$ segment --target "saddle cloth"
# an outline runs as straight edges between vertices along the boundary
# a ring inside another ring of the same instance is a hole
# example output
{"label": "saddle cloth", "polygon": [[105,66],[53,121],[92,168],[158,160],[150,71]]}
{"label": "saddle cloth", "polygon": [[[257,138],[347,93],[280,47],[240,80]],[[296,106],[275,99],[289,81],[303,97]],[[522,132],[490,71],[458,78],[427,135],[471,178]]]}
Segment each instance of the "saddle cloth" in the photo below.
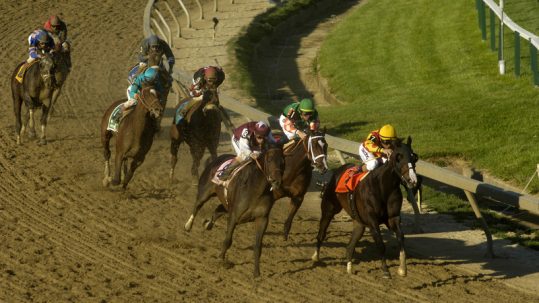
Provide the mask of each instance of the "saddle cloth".
{"label": "saddle cloth", "polygon": [[24,75],[27,69],[38,61],[39,60],[35,60],[30,63],[24,62],[19,69],[15,77],[15,78],[18,82],[22,84],[24,77]]}
{"label": "saddle cloth", "polygon": [[335,191],[337,193],[343,193],[352,192],[360,182],[360,181],[364,179],[368,172],[363,172],[357,173],[357,166],[352,166],[345,171],[341,176],[337,182],[337,185]]}
{"label": "saddle cloth", "polygon": [[192,115],[194,111],[196,111],[199,107],[201,103],[202,98],[201,97],[199,98],[188,98],[181,101],[175,113],[174,122],[176,124],[178,124],[184,119],[189,123]]}
{"label": "saddle cloth", "polygon": [[120,122],[121,114],[122,116],[121,109],[122,103],[119,104],[119,105],[115,107],[111,114],[109,118],[107,129],[108,130],[109,130],[117,133]]}

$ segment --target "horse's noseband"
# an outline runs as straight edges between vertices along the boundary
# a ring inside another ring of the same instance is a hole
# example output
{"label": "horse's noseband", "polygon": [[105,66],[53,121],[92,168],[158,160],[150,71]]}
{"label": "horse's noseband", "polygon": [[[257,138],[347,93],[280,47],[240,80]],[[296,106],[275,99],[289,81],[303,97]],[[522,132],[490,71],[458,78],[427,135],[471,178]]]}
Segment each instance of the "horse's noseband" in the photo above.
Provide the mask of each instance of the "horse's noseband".
{"label": "horse's noseband", "polygon": [[[309,136],[308,143],[307,151],[310,155],[313,167],[316,166],[316,163],[319,158],[322,158],[324,165],[325,169],[328,169],[327,165],[326,156],[324,152],[320,153],[319,155],[315,155],[313,147],[313,143],[312,143],[314,139],[324,139],[324,136],[320,135],[316,135],[318,136]],[[321,148],[323,149],[323,147],[321,144]]]}

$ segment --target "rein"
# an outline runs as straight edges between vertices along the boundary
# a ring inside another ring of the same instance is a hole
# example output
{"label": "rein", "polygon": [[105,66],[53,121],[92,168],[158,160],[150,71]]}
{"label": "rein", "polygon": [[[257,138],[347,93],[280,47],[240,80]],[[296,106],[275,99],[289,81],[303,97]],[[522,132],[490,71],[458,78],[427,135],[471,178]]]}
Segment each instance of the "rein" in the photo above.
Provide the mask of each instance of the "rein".
{"label": "rein", "polygon": [[[140,101],[143,106],[149,111],[151,111],[150,105],[146,102],[144,97],[142,96],[140,95],[142,94],[137,94],[136,97],[137,95],[137,100]],[[157,102],[159,102],[158,100],[157,98]],[[152,104],[156,102],[154,100],[154,102]],[[144,95],[143,93],[142,95]]]}
{"label": "rein", "polygon": [[[268,167],[267,163],[264,163],[264,168],[260,163],[258,158],[254,160],[257,166],[262,172],[265,175],[266,179],[270,179],[267,177],[271,174],[268,174],[266,171],[267,166]],[[276,171],[279,172],[281,171],[282,173],[282,169],[280,168],[276,168],[269,173],[271,173]],[[266,155],[264,155],[264,160],[266,159]],[[267,154],[267,151],[266,152]]]}
{"label": "rein", "polygon": [[323,138],[325,137],[320,135],[318,136],[309,136],[309,138],[307,152],[310,152],[313,164],[314,163],[316,163],[316,161],[318,158],[325,157],[325,156],[324,152],[317,156],[314,155],[314,152],[312,146],[312,140],[315,139]]}

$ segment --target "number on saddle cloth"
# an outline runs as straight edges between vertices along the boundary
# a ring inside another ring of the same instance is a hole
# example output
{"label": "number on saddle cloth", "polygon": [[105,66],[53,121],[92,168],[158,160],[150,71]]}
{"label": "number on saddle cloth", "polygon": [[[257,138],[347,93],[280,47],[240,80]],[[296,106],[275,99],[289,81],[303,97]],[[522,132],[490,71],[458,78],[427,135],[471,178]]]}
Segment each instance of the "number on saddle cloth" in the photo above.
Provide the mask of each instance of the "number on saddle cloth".
{"label": "number on saddle cloth", "polygon": [[228,167],[232,165],[232,164],[235,160],[235,158],[231,158],[223,162],[218,168],[215,173],[214,177],[212,178],[212,182],[216,183],[217,185],[221,185],[223,182],[220,178],[222,174]]}
{"label": "number on saddle cloth", "polygon": [[185,101],[179,105],[176,111],[174,121],[175,124],[178,125],[183,121],[185,117],[184,116],[184,110],[187,106],[191,100],[187,100]]}
{"label": "number on saddle cloth", "polygon": [[24,62],[19,69],[15,77],[15,78],[18,82],[22,84],[25,73],[28,69],[29,67],[38,62],[39,62],[39,59],[31,62],[30,63]]}
{"label": "number on saddle cloth", "polygon": [[120,123],[120,119],[122,115],[122,111],[121,109],[122,103],[119,104],[119,105],[115,107],[115,108],[112,112],[109,118],[107,129],[108,130],[115,132],[117,132]]}

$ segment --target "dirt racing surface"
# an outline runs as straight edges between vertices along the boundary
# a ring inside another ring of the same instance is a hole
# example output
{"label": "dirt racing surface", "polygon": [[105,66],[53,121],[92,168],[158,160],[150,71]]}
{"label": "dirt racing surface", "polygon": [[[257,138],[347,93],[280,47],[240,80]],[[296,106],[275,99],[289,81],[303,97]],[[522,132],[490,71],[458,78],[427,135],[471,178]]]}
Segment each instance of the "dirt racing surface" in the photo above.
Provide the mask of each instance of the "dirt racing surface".
{"label": "dirt racing surface", "polygon": [[[409,236],[409,243],[424,243],[410,248],[407,278],[397,276],[398,256],[395,239],[387,234],[389,264],[393,279],[383,280],[377,253],[369,234],[361,240],[356,251],[355,274],[347,275],[344,255],[352,224],[339,216],[330,227],[327,240],[321,251],[321,262],[315,264],[311,261],[319,219],[318,194],[313,191],[296,217],[289,240],[283,241],[282,232],[287,200],[278,200],[272,212],[262,251],[260,279],[252,279],[254,234],[252,224],[239,225],[227,258],[235,265],[227,270],[218,260],[227,219],[222,218],[211,231],[203,231],[202,224],[218,202],[210,201],[199,215],[191,232],[184,232],[183,226],[190,214],[196,190],[189,175],[190,160],[187,147],[181,146],[177,180],[170,186],[168,180],[168,137],[166,133],[159,136],[143,164],[136,173],[126,192],[101,186],[104,165],[99,137],[99,125],[102,113],[111,102],[125,96],[127,69],[134,63],[142,33],[141,21],[146,1],[81,1],[1,1],[0,8],[4,15],[0,33],[4,39],[0,59],[3,72],[0,81],[0,147],[0,302],[383,302],[537,302],[539,294],[506,285],[503,279],[516,278],[498,270],[493,274],[471,271],[461,265],[482,260],[479,254],[454,257],[450,251],[441,259],[436,248],[453,240],[429,242],[429,238]],[[73,47],[73,67],[48,128],[49,144],[39,147],[35,140],[16,146],[9,76],[16,65],[27,57],[27,37],[32,30],[44,22],[50,13],[62,13],[68,25]],[[224,133],[220,153],[231,152]],[[439,224],[437,229],[425,227],[426,231],[442,233]],[[243,10],[237,10],[232,19],[239,20]],[[444,223],[431,216],[428,224]],[[508,255],[509,261],[519,262],[518,256]],[[465,244],[454,247],[470,253]],[[523,276],[537,272],[532,266]],[[231,1],[221,1],[223,9]]]}

